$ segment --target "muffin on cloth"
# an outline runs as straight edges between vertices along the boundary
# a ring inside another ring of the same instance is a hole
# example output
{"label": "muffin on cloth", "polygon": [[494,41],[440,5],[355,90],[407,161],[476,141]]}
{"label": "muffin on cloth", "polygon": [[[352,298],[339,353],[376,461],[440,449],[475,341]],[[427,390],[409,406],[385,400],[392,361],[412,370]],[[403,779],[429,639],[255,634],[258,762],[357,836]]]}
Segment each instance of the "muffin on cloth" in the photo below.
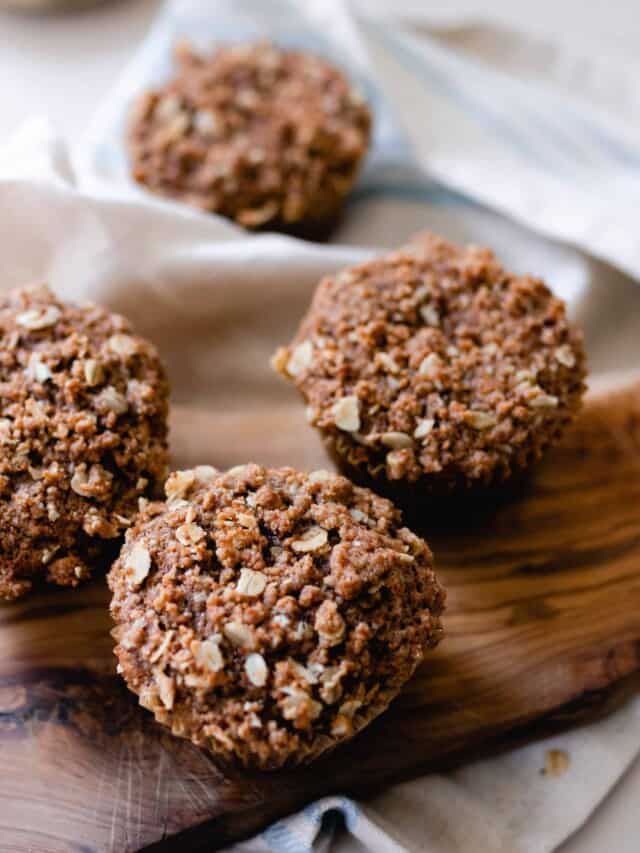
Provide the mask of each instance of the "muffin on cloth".
{"label": "muffin on cloth", "polygon": [[442,494],[501,483],[531,465],[556,440],[578,410],[584,390],[585,360],[581,334],[568,323],[563,302],[553,296],[542,280],[505,271],[490,250],[473,246],[459,248],[428,232],[397,251],[323,279],[290,347],[277,350],[272,365],[296,385],[307,403],[308,420],[320,431],[332,456],[348,475],[396,497]]}
{"label": "muffin on cloth", "polygon": [[344,199],[351,189],[369,142],[371,118],[365,102],[340,71],[314,55],[296,51],[284,51],[263,42],[218,48],[207,56],[199,55],[183,43],[176,50],[178,73],[170,82],[143,95],[135,106],[127,140],[133,178],[153,191],[234,220],[246,228],[266,228],[322,237],[337,223]]}
{"label": "muffin on cloth", "polygon": [[137,510],[139,497],[153,495],[166,476],[168,384],[156,350],[149,342],[135,335],[125,319],[93,304],[78,307],[61,303],[45,285],[12,290],[0,302],[0,526],[2,541],[0,564],[0,599],[15,599],[29,590],[36,579],[72,587],[87,578],[104,557],[113,557],[114,540],[121,536]]}
{"label": "muffin on cloth", "polygon": [[119,671],[142,704],[175,734],[207,748],[224,762],[265,769],[308,761],[354,735],[385,709],[423,659],[424,652],[440,640],[444,594],[432,570],[432,556],[427,544],[402,525],[400,514],[388,501],[338,475],[323,471],[301,473],[290,468],[270,469],[250,464],[221,473],[207,466],[171,474],[166,484],[167,502],[151,503],[128,532],[121,554],[109,573]]}

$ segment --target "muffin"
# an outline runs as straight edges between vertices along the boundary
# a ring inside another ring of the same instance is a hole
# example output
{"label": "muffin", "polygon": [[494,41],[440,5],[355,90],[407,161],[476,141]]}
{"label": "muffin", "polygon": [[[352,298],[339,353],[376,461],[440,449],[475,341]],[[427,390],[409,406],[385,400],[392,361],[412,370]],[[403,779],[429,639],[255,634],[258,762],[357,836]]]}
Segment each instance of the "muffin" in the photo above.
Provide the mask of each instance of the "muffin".
{"label": "muffin", "polygon": [[440,617],[445,596],[432,570],[432,556],[425,542],[402,525],[400,515],[390,502],[327,471],[300,473],[290,468],[270,469],[251,464],[220,473],[207,467],[173,473],[166,482],[167,502],[150,503],[127,533],[122,552],[109,573],[119,671],[144,707],[172,732],[210,750],[222,762],[266,769],[308,761],[352,736],[384,710],[441,635]]}
{"label": "muffin", "polygon": [[128,137],[131,171],[135,180],[152,191],[229,218],[249,229],[265,228],[310,236],[325,237],[338,220],[345,197],[352,188],[362,159],[368,147],[371,119],[366,103],[341,72],[323,60],[305,52],[280,50],[267,42],[219,48],[204,57],[182,43],[176,50],[178,72],[170,82],[143,95],[135,106]]}
{"label": "muffin", "polygon": [[79,307],[61,303],[45,285],[11,291],[0,300],[0,526],[2,533],[2,559],[0,563],[0,599],[14,599],[28,591],[37,578],[64,586],[74,586],[90,577],[92,569],[117,551],[117,543],[137,510],[139,497],[153,496],[166,475],[168,384],[156,350],[149,342],[135,335],[125,319],[93,304]]}
{"label": "muffin", "polygon": [[506,272],[490,250],[473,246],[457,247],[427,232],[400,250],[323,279],[290,347],[279,349],[272,360],[275,368],[295,383],[307,404],[308,419],[319,431],[336,463],[354,479],[410,503],[415,497],[467,493],[503,482],[528,468],[556,440],[578,411],[584,391],[585,359],[581,334],[568,323],[564,304],[538,279]]}

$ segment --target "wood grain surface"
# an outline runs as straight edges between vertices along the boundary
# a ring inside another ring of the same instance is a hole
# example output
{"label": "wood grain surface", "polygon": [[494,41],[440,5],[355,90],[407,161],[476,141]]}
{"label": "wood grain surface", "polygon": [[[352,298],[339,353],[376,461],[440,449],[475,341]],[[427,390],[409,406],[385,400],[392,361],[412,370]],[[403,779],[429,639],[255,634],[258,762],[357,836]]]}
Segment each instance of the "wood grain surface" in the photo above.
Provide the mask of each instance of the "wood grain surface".
{"label": "wood grain surface", "polygon": [[[554,451],[525,486],[507,502],[460,505],[444,517],[426,513],[422,523],[449,594],[445,641],[429,658],[390,710],[346,747],[309,768],[272,774],[222,773],[205,753],[156,726],[115,675],[106,587],[101,579],[78,591],[48,591],[0,608],[0,851],[58,853],[62,851],[211,850],[252,832],[320,795],[338,791],[363,795],[398,779],[463,760],[601,713],[636,689],[640,662],[640,385],[592,396],[579,422],[560,449]],[[300,407],[285,405],[240,416],[179,409],[174,413],[173,438],[176,465],[204,462],[225,466],[249,460],[311,468],[326,464],[319,443],[303,422]]]}

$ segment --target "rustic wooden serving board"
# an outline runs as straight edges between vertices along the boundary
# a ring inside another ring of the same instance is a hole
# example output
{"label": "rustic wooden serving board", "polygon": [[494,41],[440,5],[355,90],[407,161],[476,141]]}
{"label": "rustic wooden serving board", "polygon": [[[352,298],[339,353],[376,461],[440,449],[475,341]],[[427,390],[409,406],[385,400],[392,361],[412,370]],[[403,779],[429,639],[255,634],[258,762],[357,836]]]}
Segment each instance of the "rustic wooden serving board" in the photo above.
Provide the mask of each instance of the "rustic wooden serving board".
{"label": "rustic wooden serving board", "polygon": [[[221,773],[205,753],[159,729],[115,676],[105,583],[98,581],[81,591],[50,591],[0,608],[0,845],[1,851],[77,851],[210,850],[252,832],[317,796],[337,791],[364,794],[397,779],[414,775],[601,713],[635,689],[640,668],[640,386],[630,386],[593,397],[563,447],[550,456],[523,491],[501,506],[463,507],[453,523],[427,516],[424,526],[449,594],[445,642],[426,662],[391,709],[347,747],[309,768],[273,774]],[[177,410],[173,438],[177,465],[209,461],[221,467],[249,459],[308,467],[326,465],[319,443],[303,423],[299,406],[284,406],[250,417]]]}

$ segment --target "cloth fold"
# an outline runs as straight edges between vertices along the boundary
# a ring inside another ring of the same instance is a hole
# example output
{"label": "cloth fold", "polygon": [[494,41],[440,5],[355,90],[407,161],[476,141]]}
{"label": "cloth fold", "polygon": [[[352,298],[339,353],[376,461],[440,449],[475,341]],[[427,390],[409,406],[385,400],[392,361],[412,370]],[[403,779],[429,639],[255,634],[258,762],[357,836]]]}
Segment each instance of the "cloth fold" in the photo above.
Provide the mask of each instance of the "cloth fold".
{"label": "cloth fold", "polygon": [[[220,0],[211,8],[193,0],[168,2],[141,49],[98,112],[88,132],[71,156],[43,123],[30,123],[0,155],[0,237],[3,247],[3,288],[45,277],[65,298],[98,300],[129,315],[138,328],[159,344],[173,380],[174,400],[234,412],[245,393],[271,406],[289,392],[269,374],[262,345],[287,341],[320,276],[405,240],[413,232],[428,227],[454,240],[490,244],[507,267],[542,275],[586,328],[591,370],[640,367],[639,305],[640,243],[628,229],[640,190],[638,129],[630,127],[622,109],[613,119],[594,95],[602,68],[590,57],[563,63],[563,50],[480,27],[407,28],[353,16],[340,0],[312,0],[299,6],[285,0]],[[376,126],[372,152],[333,243],[316,245],[276,235],[250,236],[226,221],[148,195],[129,181],[122,136],[130,100],[150,82],[168,75],[172,41],[185,35],[201,45],[260,36],[321,53],[344,67],[363,86],[374,110]],[[585,821],[640,751],[639,699],[604,721],[450,772],[398,785],[364,805],[342,797],[325,798],[232,849],[239,851],[427,851],[431,853],[548,853]],[[558,748],[570,754],[570,768],[558,779],[541,775],[547,750]],[[634,102],[633,71],[618,64],[618,78],[628,84],[628,96],[611,105]],[[574,71],[584,66],[584,92]]]}

